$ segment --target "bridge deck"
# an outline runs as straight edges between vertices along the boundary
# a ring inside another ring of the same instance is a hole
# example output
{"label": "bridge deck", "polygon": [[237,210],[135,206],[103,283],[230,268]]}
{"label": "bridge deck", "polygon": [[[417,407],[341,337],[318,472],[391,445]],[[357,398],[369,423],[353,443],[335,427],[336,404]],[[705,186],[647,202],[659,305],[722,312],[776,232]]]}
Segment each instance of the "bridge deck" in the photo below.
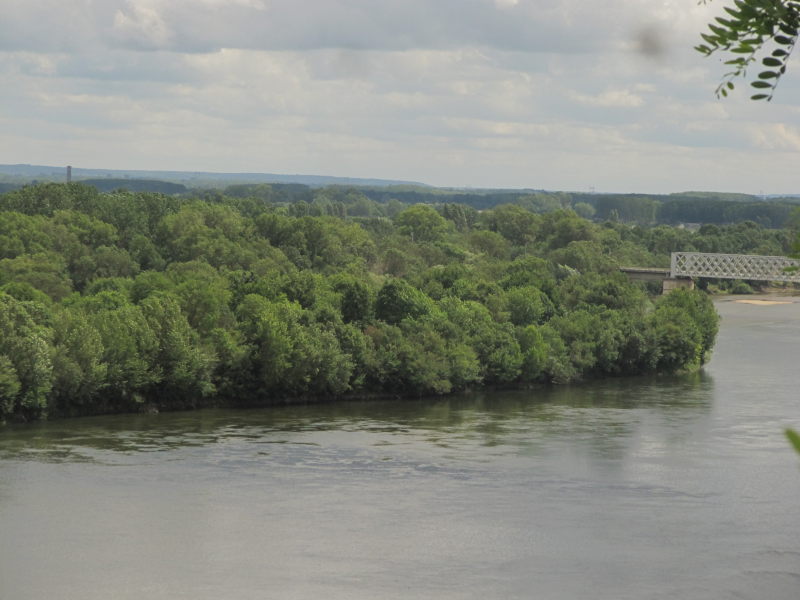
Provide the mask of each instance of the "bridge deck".
{"label": "bridge deck", "polygon": [[625,273],[634,274],[648,274],[664,276],[670,276],[671,270],[670,268],[653,268],[631,267],[620,267],[620,271]]}

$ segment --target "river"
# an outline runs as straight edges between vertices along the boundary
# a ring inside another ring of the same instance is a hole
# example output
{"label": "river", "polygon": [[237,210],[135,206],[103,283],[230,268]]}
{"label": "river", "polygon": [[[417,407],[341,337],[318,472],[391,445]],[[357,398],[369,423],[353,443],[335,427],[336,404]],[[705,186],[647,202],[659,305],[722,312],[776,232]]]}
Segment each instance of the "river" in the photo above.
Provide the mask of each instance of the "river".
{"label": "river", "polygon": [[780,298],[785,304],[745,304],[730,297],[716,303],[723,320],[713,359],[699,375],[611,380],[575,386],[408,401],[379,401],[245,410],[97,417],[0,428],[0,596],[3,600],[348,599],[609,599],[797,599],[800,595],[800,462],[781,433],[786,426],[800,427],[800,298]]}

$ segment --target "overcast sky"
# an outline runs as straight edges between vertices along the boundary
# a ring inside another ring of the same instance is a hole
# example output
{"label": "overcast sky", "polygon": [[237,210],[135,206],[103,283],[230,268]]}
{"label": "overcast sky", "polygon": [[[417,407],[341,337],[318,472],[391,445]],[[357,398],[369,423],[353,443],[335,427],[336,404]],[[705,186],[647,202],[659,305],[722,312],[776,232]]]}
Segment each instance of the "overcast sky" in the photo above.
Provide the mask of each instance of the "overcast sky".
{"label": "overcast sky", "polygon": [[439,186],[522,187],[580,191],[663,192],[710,190],[800,194],[800,64],[793,65],[771,104],[748,102],[749,92],[742,83],[732,98],[717,101],[713,92],[725,66],[692,50],[707,22],[730,0],[716,0],[706,7],[695,0],[0,0],[0,75],[4,84],[0,104],[0,162],[60,165],[95,168],[294,173],[415,180]]}

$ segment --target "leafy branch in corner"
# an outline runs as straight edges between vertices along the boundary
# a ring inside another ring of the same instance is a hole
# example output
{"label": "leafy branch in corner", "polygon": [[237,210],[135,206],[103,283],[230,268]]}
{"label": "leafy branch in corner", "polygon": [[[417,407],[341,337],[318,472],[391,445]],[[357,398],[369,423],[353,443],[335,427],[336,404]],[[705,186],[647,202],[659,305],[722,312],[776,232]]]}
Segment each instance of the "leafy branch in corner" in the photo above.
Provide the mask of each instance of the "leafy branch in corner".
{"label": "leafy branch in corner", "polygon": [[[700,34],[705,42],[694,47],[706,57],[718,52],[728,53],[729,59],[723,63],[732,69],[725,74],[716,90],[717,97],[726,97],[734,87],[734,80],[739,77],[747,78],[747,68],[759,64],[766,68],[758,72],[749,85],[757,91],[751,96],[752,100],[771,100],[781,76],[785,73],[787,62],[797,41],[800,28],[800,0],[733,0],[733,5],[724,7],[727,16],[716,17],[708,26],[708,32]],[[709,0],[700,0],[704,3]]]}

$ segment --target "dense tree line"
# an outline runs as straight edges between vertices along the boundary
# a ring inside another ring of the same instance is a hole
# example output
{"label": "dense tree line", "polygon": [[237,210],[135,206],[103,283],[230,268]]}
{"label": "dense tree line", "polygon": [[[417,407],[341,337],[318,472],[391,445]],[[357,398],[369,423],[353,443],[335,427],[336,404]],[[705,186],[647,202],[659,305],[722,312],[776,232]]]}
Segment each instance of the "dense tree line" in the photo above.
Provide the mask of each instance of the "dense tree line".
{"label": "dense tree line", "polygon": [[707,229],[702,235],[680,230],[593,223],[568,210],[541,211],[538,205],[505,204],[482,212],[461,204],[415,205],[375,202],[347,188],[322,189],[306,200],[278,202],[265,189],[255,195],[211,193],[195,198],[136,192],[103,193],[80,184],[44,184],[0,195],[0,419],[151,409],[180,409],[221,403],[244,405],[347,394],[441,394],[481,385],[507,386],[696,368],[708,358],[717,328],[716,312],[703,292],[679,291],[655,301],[616,271],[620,264],[649,265],[665,260],[670,249],[685,243],[742,247],[783,242],[759,226]]}
{"label": "dense tree line", "polygon": [[[153,192],[212,200],[223,198],[254,199],[273,204],[296,204],[294,216],[331,214],[337,216],[392,216],[404,207],[414,204],[458,205],[478,211],[492,209],[505,204],[515,204],[535,213],[544,213],[570,208],[581,216],[600,222],[608,220],[631,224],[651,225],[660,224],[729,224],[751,221],[769,228],[782,228],[790,225],[799,198],[787,197],[765,200],[752,195],[708,192],[691,192],[671,194],[608,194],[527,190],[457,190],[410,185],[366,186],[330,185],[322,188],[298,183],[246,183],[229,185],[222,189],[189,191],[184,185],[155,180],[102,178],[81,181],[105,192]],[[0,193],[20,188],[23,184],[0,184]],[[331,202],[337,212],[329,213]]]}
{"label": "dense tree line", "polygon": [[129,191],[147,191],[168,194],[183,194],[188,192],[186,185],[165,181],[152,179],[128,178],[118,178],[106,177],[104,178],[93,178],[80,180],[82,185],[89,185],[102,192],[110,192],[122,189]]}

